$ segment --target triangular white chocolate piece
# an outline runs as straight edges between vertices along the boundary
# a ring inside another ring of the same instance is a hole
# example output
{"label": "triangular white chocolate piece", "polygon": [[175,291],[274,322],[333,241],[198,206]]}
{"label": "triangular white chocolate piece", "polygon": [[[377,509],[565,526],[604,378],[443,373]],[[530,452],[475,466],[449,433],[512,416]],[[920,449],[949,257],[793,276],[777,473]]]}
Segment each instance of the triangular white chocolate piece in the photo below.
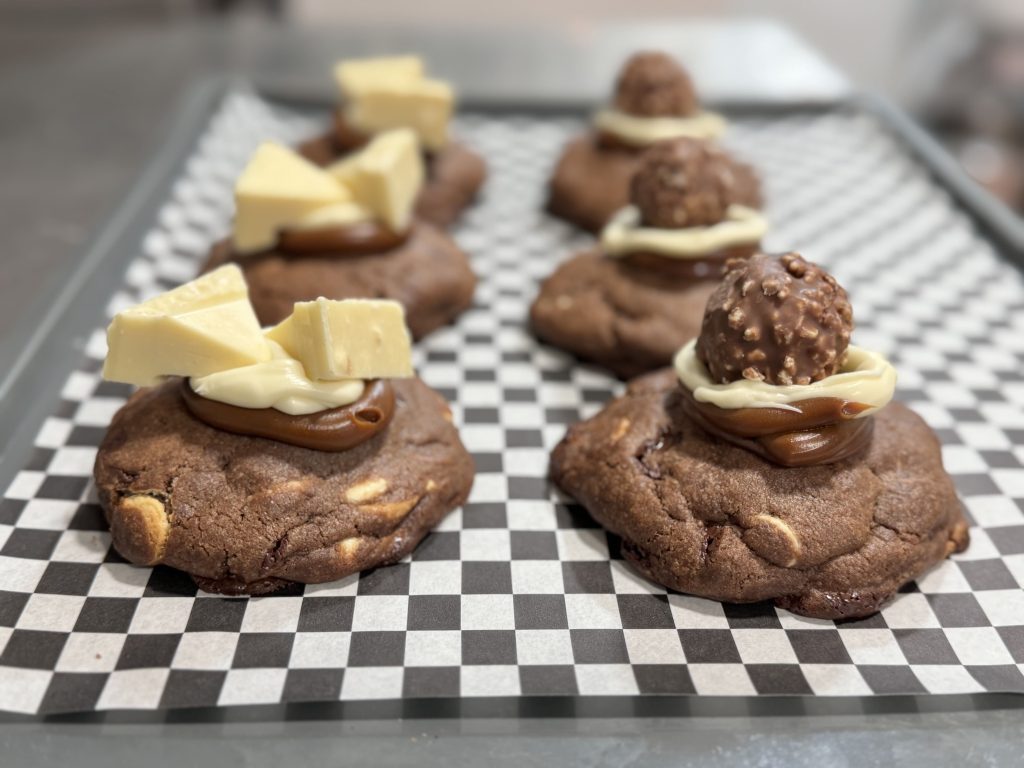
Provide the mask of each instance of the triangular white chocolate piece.
{"label": "triangular white chocolate piece", "polygon": [[173,375],[197,377],[232,368],[267,361],[270,357],[270,350],[248,298],[248,289],[241,271],[236,265],[226,265],[193,281],[117,314],[107,330],[108,351],[102,375],[108,380],[147,386],[157,383],[161,377]]}

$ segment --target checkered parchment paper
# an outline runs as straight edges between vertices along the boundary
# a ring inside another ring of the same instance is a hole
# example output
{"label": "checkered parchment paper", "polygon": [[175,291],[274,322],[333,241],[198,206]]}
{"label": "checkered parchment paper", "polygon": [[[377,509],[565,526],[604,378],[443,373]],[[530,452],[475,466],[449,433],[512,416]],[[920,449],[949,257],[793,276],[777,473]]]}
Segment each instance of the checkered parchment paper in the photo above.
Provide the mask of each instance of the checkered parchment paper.
{"label": "checkered parchment paper", "polygon": [[[899,394],[933,425],[973,524],[969,550],[932,570],[873,618],[843,623],[805,619],[763,604],[736,606],[670,593],[639,576],[619,556],[617,543],[546,482],[548,454],[569,424],[593,414],[622,387],[612,378],[532,339],[524,322],[539,280],[589,239],[541,213],[545,182],[562,143],[584,123],[566,118],[466,115],[458,121],[458,135],[488,158],[491,173],[483,198],[454,232],[481,278],[473,310],[420,344],[416,359],[423,379],[448,397],[478,471],[469,504],[451,514],[406,562],[332,583],[256,599],[227,599],[198,593],[188,577],[168,569],[131,567],[113,551],[90,481],[96,446],[129,390],[98,378],[105,342],[100,328],[37,437],[35,454],[0,501],[0,709],[27,713],[420,697],[513,697],[535,695],[856,695],[1024,690],[1024,285],[925,170],[871,116],[842,111],[735,121],[726,143],[759,168],[767,184],[772,250],[795,248],[831,267],[852,296],[858,323],[857,342],[889,354],[900,370]],[[257,142],[269,136],[292,141],[318,130],[319,122],[235,91],[218,108],[109,306],[110,313],[192,278],[211,241],[226,233],[231,213],[231,183]]]}

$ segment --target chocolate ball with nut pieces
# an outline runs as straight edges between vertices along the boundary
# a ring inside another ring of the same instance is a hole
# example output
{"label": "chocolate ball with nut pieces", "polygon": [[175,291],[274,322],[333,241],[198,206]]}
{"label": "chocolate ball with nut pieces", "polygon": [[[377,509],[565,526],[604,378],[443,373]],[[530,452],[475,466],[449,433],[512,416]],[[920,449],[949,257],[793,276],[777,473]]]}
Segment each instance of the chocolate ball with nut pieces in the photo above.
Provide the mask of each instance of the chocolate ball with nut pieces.
{"label": "chocolate ball with nut pieces", "polygon": [[690,138],[677,138],[656,143],[645,152],[631,181],[630,195],[631,203],[639,209],[643,226],[664,229],[674,229],[713,225],[725,219],[730,205],[743,202],[743,198],[750,196],[737,177],[734,161],[723,151],[709,142]]}
{"label": "chocolate ball with nut pieces", "polygon": [[690,77],[672,57],[664,53],[647,51],[633,54],[620,71],[615,88],[614,105],[617,110],[632,115],[643,117],[683,117],[695,114],[699,111],[699,103]]}
{"label": "chocolate ball with nut pieces", "polygon": [[713,381],[722,384],[744,379],[779,385],[809,384],[836,373],[842,365],[853,327],[852,309],[845,291],[829,273],[795,253],[779,255],[756,254],[748,259],[730,261],[722,281],[709,298],[696,348],[697,355],[707,368]]}

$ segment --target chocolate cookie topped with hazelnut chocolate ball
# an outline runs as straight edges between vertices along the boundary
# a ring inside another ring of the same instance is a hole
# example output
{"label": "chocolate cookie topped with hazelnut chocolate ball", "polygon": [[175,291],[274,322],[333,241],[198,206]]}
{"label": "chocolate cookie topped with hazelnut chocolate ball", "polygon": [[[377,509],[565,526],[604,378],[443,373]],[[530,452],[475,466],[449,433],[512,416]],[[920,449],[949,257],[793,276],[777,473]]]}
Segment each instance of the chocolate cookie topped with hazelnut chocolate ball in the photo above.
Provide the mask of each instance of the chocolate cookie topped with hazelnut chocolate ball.
{"label": "chocolate cookie topped with hazelnut chocolate ball", "polygon": [[450,226],[476,197],[486,178],[486,164],[480,156],[449,136],[449,124],[455,104],[455,94],[449,83],[427,77],[422,59],[412,56],[344,60],[335,65],[334,74],[342,104],[333,113],[331,128],[321,135],[299,144],[298,152],[319,166],[329,166],[362,148],[380,132],[403,127],[414,130],[419,140],[427,173],[426,181],[415,202],[416,217],[440,227]]}
{"label": "chocolate cookie topped with hazelnut chocolate ball", "polygon": [[471,305],[476,281],[466,255],[444,231],[415,217],[413,208],[425,174],[415,134],[406,128],[380,134],[362,150],[329,169],[319,169],[285,147],[267,142],[257,149],[235,186],[236,214],[231,237],[215,244],[203,269],[207,271],[230,262],[238,264],[248,280],[252,303],[261,324],[273,324],[289,316],[295,303],[323,296],[335,299],[358,298],[387,298],[403,304],[411,332],[417,339],[450,322]]}
{"label": "chocolate cookie topped with hazelnut chocolate ball", "polygon": [[142,386],[114,417],[98,451],[93,475],[117,552],[135,565],[163,564],[185,571],[207,592],[260,595],[294,584],[324,582],[401,559],[449,512],[467,499],[473,476],[472,460],[460,441],[446,403],[412,374],[410,342],[401,307],[393,301],[315,301],[296,304],[290,317],[274,328],[262,331],[251,308],[240,269],[230,264],[118,315],[109,328],[104,378]]}
{"label": "chocolate cookie topped with hazelnut chocolate ball", "polygon": [[727,602],[773,601],[777,606],[807,616],[831,619],[861,617],[877,611],[899,588],[968,543],[967,523],[950,478],[943,469],[939,441],[919,416],[894,401],[895,370],[880,354],[849,344],[854,318],[845,292],[828,273],[794,253],[779,257],[759,255],[733,265],[709,301],[700,337],[680,348],[672,368],[640,377],[596,416],[571,428],[552,454],[552,480],[586,507],[601,524],[622,538],[624,556],[650,579],[676,590]]}
{"label": "chocolate cookie topped with hazelnut chocolate ball", "polygon": [[744,205],[731,162],[718,148],[698,139],[678,138],[657,143],[645,152],[630,183],[630,203],[617,212],[602,232],[600,246],[565,261],[543,284],[530,312],[533,329],[539,338],[626,377],[667,365],[679,347],[698,333],[705,304],[726,262],[754,254],[768,225],[761,213]]}
{"label": "chocolate cookie topped with hazelnut chocolate ball", "polygon": [[[548,211],[594,233],[600,231],[613,215],[629,203],[631,185],[645,150],[660,141],[682,137],[712,140],[722,135],[726,124],[721,116],[702,110],[690,76],[672,57],[660,52],[642,52],[633,55],[624,65],[617,79],[611,106],[598,111],[594,117],[592,130],[574,139],[566,146],[550,181]],[[752,208],[761,206],[760,183],[753,169],[719,150],[715,163],[727,165],[731,199]]]}

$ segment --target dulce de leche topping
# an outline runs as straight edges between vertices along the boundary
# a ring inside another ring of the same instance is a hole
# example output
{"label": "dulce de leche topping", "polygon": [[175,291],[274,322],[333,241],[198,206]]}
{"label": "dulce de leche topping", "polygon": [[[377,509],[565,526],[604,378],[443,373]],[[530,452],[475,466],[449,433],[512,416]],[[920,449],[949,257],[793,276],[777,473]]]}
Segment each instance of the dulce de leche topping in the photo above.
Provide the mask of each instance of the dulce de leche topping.
{"label": "dulce de leche topping", "polygon": [[395,393],[389,381],[380,379],[367,382],[361,397],[352,404],[304,415],[289,415],[273,408],[256,409],[240,407],[202,397],[194,392],[186,378],[180,390],[186,406],[193,416],[212,427],[237,434],[256,436],[315,450],[334,452],[344,451],[368,440],[385,428],[392,418],[395,410]]}
{"label": "dulce de leche topping", "polygon": [[725,264],[733,259],[747,258],[758,250],[758,242],[747,245],[728,246],[703,254],[697,258],[671,258],[655,251],[640,251],[630,252],[621,258],[622,263],[637,276],[648,276],[656,280],[667,280],[675,282],[693,282],[720,279]]}
{"label": "dulce de leche topping", "polygon": [[872,418],[858,418],[871,406],[830,397],[816,397],[788,405],[785,409],[757,407],[728,409],[697,401],[686,387],[682,386],[682,406],[687,415],[708,432],[785,467],[798,467],[834,463],[859,454],[870,444],[874,422]]}
{"label": "dulce de leche topping", "polygon": [[406,241],[409,235],[409,230],[399,233],[394,232],[378,220],[372,219],[343,225],[320,228],[300,229],[285,229],[280,232],[277,247],[278,252],[294,255],[326,255],[343,257],[382,253],[396,248]]}

